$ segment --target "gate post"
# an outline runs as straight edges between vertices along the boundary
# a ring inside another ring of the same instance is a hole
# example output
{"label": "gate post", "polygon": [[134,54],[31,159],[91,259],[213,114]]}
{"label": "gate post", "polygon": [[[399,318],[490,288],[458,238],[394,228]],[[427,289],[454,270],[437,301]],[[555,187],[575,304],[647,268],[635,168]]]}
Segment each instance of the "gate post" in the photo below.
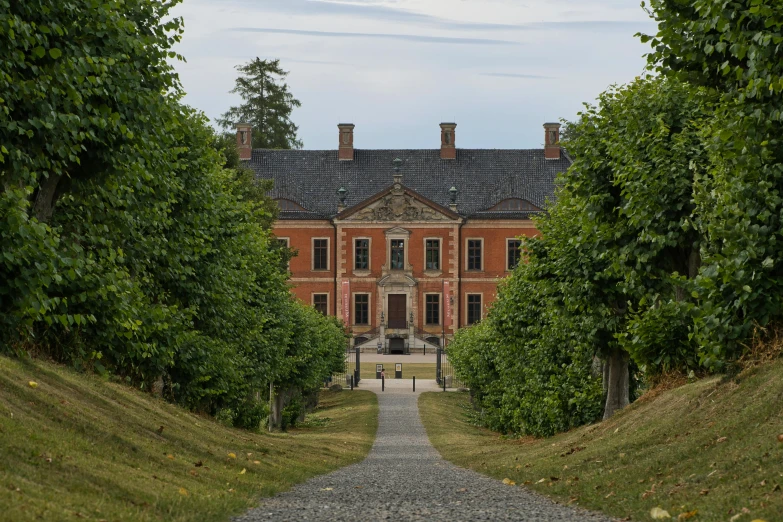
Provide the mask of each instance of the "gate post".
{"label": "gate post", "polygon": [[436,381],[439,385],[442,377],[442,364],[441,364],[443,349],[439,347],[436,352]]}
{"label": "gate post", "polygon": [[355,372],[357,377],[357,383],[361,380],[360,371],[360,348],[356,347],[355,350],[356,368]]}

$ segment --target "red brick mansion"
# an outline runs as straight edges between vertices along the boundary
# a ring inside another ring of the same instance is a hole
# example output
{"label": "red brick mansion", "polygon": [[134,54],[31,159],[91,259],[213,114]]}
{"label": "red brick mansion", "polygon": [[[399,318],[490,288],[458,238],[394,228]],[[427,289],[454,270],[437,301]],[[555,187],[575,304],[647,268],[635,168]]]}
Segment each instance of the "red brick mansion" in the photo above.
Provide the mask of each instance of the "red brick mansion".
{"label": "red brick mansion", "polygon": [[531,217],[542,212],[555,191],[555,177],[572,163],[559,145],[559,123],[545,123],[545,148],[528,150],[476,150],[455,148],[455,123],[440,124],[440,149],[396,150],[354,149],[354,124],[339,124],[339,147],[335,150],[252,150],[250,126],[238,125],[237,138],[242,159],[258,178],[275,180],[272,197],[279,202],[280,214],[273,233],[299,254],[290,261],[291,281],[296,296],[326,314],[340,316],[351,329],[355,345],[399,354],[435,348],[450,338],[459,327],[480,321],[495,297],[498,282],[507,276],[520,259],[520,237],[538,234]]}

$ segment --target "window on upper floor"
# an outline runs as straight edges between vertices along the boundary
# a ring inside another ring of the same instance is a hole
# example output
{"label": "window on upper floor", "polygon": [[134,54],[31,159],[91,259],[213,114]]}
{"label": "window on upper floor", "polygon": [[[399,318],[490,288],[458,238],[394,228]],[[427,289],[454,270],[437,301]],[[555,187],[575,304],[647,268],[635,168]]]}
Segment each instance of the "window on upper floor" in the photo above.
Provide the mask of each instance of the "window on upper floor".
{"label": "window on upper floor", "polygon": [[440,270],[440,239],[427,239],[425,242],[425,270]]}
{"label": "window on upper floor", "polygon": [[392,270],[405,270],[405,241],[401,239],[392,239],[390,242],[390,262]]}
{"label": "window on upper floor", "polygon": [[521,240],[517,239],[507,239],[507,269],[512,270],[518,265],[521,257]]}
{"label": "window on upper floor", "polygon": [[354,266],[355,270],[369,270],[369,239],[355,239],[355,264]]}
{"label": "window on upper floor", "polygon": [[328,270],[328,239],[313,239],[313,270]]}
{"label": "window on upper floor", "polygon": [[480,239],[471,239],[467,241],[467,270],[478,271],[482,270],[482,251],[483,241]]}

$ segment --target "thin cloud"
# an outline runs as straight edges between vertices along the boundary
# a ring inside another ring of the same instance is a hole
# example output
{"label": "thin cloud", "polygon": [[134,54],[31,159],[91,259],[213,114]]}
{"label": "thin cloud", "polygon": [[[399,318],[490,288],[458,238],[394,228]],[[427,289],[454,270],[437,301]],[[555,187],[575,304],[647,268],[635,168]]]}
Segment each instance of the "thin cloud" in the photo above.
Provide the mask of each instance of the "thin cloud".
{"label": "thin cloud", "polygon": [[448,30],[469,30],[473,31],[514,30],[525,29],[519,25],[478,22],[461,22],[450,19],[417,12],[407,9],[380,5],[374,2],[363,3],[322,0],[253,0],[251,8],[263,11],[296,15],[328,15],[342,17],[359,17],[385,23],[394,22],[425,25]]}
{"label": "thin cloud", "polygon": [[443,37],[403,34],[371,33],[331,32],[304,30],[237,27],[226,29],[227,31],[238,32],[248,32],[297,35],[336,38],[392,39],[422,43],[449,44],[490,45],[501,45],[514,46],[523,45],[519,42],[504,40],[471,38]]}
{"label": "thin cloud", "polygon": [[512,73],[482,73],[481,76],[496,77],[510,78],[531,79],[556,79],[558,78],[547,76],[526,74]]}

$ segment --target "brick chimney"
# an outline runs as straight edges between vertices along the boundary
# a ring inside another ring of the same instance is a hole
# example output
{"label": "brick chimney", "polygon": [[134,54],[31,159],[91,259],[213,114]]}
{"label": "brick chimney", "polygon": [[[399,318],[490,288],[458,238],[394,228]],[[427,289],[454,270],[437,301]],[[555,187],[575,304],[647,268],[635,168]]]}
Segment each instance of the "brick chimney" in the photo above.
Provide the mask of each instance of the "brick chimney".
{"label": "brick chimney", "polygon": [[545,135],[545,159],[549,160],[552,159],[560,159],[561,155],[560,138],[560,129],[561,125],[558,123],[544,123]]}
{"label": "brick chimney", "polygon": [[252,128],[250,124],[242,123],[236,124],[237,132],[237,145],[240,160],[250,160],[252,156]]}
{"label": "brick chimney", "polygon": [[339,142],[338,157],[340,161],[354,161],[354,135],[353,133],[355,126],[354,124],[348,124],[343,123],[338,124],[339,132]]}
{"label": "brick chimney", "polygon": [[440,123],[441,131],[441,159],[446,160],[455,160],[456,158],[455,135],[456,123]]}

